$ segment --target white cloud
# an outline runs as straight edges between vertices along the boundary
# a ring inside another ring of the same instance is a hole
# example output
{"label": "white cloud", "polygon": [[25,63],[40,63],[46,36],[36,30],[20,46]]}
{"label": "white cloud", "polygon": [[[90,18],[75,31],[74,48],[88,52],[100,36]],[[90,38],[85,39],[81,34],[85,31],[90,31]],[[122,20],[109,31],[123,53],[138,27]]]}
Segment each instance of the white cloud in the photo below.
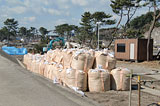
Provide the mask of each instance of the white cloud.
{"label": "white cloud", "polygon": [[26,22],[33,22],[37,19],[36,18],[35,16],[30,16],[32,17],[25,17],[22,19]]}
{"label": "white cloud", "polygon": [[1,11],[0,9],[1,14],[9,14],[7,15],[12,14],[21,14],[26,12],[28,10],[26,8],[21,6],[11,7],[5,6],[1,6]]}
{"label": "white cloud", "polygon": [[20,0],[4,0],[9,4],[14,5],[22,4],[24,3]]}
{"label": "white cloud", "polygon": [[111,3],[110,0],[99,0],[101,4],[102,4],[106,5]]}
{"label": "white cloud", "polygon": [[96,12],[98,10],[95,8],[85,8],[84,11],[88,11],[92,13]]}
{"label": "white cloud", "polygon": [[72,18],[72,23],[70,24],[74,24],[79,25],[79,24],[81,21],[81,19],[77,18]]}
{"label": "white cloud", "polygon": [[85,6],[88,4],[87,0],[72,0],[72,3],[76,5]]}
{"label": "white cloud", "polygon": [[10,11],[16,13],[17,14],[21,14],[27,11],[27,9],[26,8],[21,6],[17,6],[17,7],[10,8]]}
{"label": "white cloud", "polygon": [[61,15],[61,11],[55,9],[49,8],[44,8],[43,6],[42,10],[44,13],[48,13],[52,15]]}
{"label": "white cloud", "polygon": [[65,13],[66,16],[70,16],[70,12],[68,11],[66,12]]}
{"label": "white cloud", "polygon": [[7,18],[10,17],[6,14],[2,14],[1,17],[3,18]]}
{"label": "white cloud", "polygon": [[25,17],[18,20],[19,24],[22,25],[28,25],[34,22],[35,22],[36,18],[35,16],[31,16],[29,17]]}
{"label": "white cloud", "polygon": [[58,19],[55,23],[55,25],[58,25],[67,23],[67,20],[63,19]]}
{"label": "white cloud", "polygon": [[48,13],[52,14],[53,15],[61,15],[61,12],[57,10],[53,9],[48,9]]}
{"label": "white cloud", "polygon": [[70,0],[58,0],[58,2],[62,3],[66,3]]}

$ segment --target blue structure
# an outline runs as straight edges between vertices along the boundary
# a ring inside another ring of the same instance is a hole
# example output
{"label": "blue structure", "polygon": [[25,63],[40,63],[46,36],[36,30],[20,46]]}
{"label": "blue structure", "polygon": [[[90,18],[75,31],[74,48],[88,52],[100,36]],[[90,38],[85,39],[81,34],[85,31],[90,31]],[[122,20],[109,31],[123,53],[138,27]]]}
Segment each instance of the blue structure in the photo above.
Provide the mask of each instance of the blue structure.
{"label": "blue structure", "polygon": [[25,48],[21,48],[11,47],[3,46],[2,49],[3,51],[10,55],[23,55],[27,54],[27,49]]}

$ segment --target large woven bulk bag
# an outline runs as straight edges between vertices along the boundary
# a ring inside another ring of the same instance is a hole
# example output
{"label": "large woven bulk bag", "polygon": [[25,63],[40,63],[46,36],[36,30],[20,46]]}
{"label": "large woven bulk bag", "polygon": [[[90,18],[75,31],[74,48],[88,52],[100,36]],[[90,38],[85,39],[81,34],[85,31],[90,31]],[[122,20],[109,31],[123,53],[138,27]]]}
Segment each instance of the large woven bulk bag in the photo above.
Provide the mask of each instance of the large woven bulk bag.
{"label": "large woven bulk bag", "polygon": [[51,63],[52,61],[53,63],[56,56],[55,50],[52,50],[50,56]]}
{"label": "large woven bulk bag", "polygon": [[35,59],[32,63],[32,72],[37,73],[39,73],[39,61],[38,63]]}
{"label": "large woven bulk bag", "polygon": [[61,50],[57,49],[55,52],[56,58],[55,56],[54,60],[56,63],[61,63],[63,58],[63,55]]}
{"label": "large woven bulk bag", "polygon": [[67,70],[63,69],[60,74],[60,77],[62,85],[66,86],[66,81],[67,83],[66,78],[66,71]]}
{"label": "large woven bulk bag", "polygon": [[29,61],[28,63],[29,59],[31,59],[32,54],[28,53],[29,54],[24,55],[24,63],[26,66],[27,67],[29,63]]}
{"label": "large woven bulk bag", "polygon": [[46,60],[50,62],[51,62],[52,58],[51,60],[52,57],[52,53],[55,52],[53,50],[49,50],[46,55]]}
{"label": "large woven bulk bag", "polygon": [[47,78],[48,78],[52,80],[54,79],[54,74],[55,68],[55,64],[50,64],[50,68],[49,66],[48,71],[47,75],[48,73]]}
{"label": "large woven bulk bag", "polygon": [[34,68],[35,72],[34,70],[35,73],[39,73],[39,68],[40,60],[37,60],[35,64],[35,70]]}
{"label": "large woven bulk bag", "polygon": [[38,73],[39,64],[38,66],[40,59],[41,59],[40,54],[34,54],[36,55],[32,55],[32,60],[30,64],[31,64],[30,67],[30,71],[35,72],[33,73]]}
{"label": "large woven bulk bag", "polygon": [[[86,62],[86,67],[84,68],[84,70],[87,70],[87,73],[89,69],[92,69],[94,61],[95,58],[93,54],[90,54],[90,53],[86,53],[86,60],[85,61]],[[86,69],[85,69],[86,68]]]}
{"label": "large woven bulk bag", "polygon": [[74,69],[69,68],[71,69],[66,69],[66,83],[68,87],[75,87],[75,74],[76,70]]}
{"label": "large woven bulk bag", "polygon": [[87,72],[88,70],[92,68],[94,60],[94,57],[90,55],[92,54],[86,53],[88,54],[84,53],[82,53],[78,54],[78,55],[73,57],[71,67],[74,69],[79,70],[83,70]]}
{"label": "large woven bulk bag", "polygon": [[91,49],[90,51],[89,49],[88,53],[92,54],[90,55],[94,57],[95,55],[95,51]]}
{"label": "large woven bulk bag", "polygon": [[31,65],[32,61],[33,57],[32,59],[33,55],[31,54],[29,54],[27,62],[27,69],[30,70],[31,70]]}
{"label": "large woven bulk bag", "polygon": [[107,59],[106,68],[110,71],[116,67],[116,59],[113,57],[107,56]]}
{"label": "large woven bulk bag", "polygon": [[53,63],[54,62],[56,57],[56,50],[53,50],[51,55],[51,59]]}
{"label": "large woven bulk bag", "polygon": [[107,58],[107,54],[99,53],[100,54],[96,54],[96,68],[101,69],[106,69]]}
{"label": "large woven bulk bag", "polygon": [[44,60],[41,60],[39,64],[39,73],[40,75],[44,75]]}
{"label": "large woven bulk bag", "polygon": [[23,63],[25,64],[26,68],[27,68],[29,56],[28,55],[30,54],[26,54],[25,56],[24,54]]}
{"label": "large woven bulk bag", "polygon": [[27,62],[28,54],[27,54],[23,56],[23,62],[26,66]]}
{"label": "large woven bulk bag", "polygon": [[46,64],[44,70],[44,77],[46,77],[47,79],[48,72],[50,65],[48,64]]}
{"label": "large woven bulk bag", "polygon": [[100,54],[96,55],[96,68],[101,69],[108,69],[110,71],[115,68],[116,64],[116,59],[115,58],[103,53],[98,53]]}
{"label": "large woven bulk bag", "polygon": [[92,92],[97,92],[106,91],[110,90],[110,72],[109,74],[108,70],[100,69],[90,69],[88,73],[88,79],[89,91]]}
{"label": "large woven bulk bag", "polygon": [[79,54],[78,56],[74,56],[72,62],[71,66],[73,69],[80,70],[84,70],[85,61],[86,59],[86,55],[84,54]]}
{"label": "large woven bulk bag", "polygon": [[87,73],[82,70],[76,70],[75,77],[75,86],[78,90],[85,91],[87,90]]}
{"label": "large woven bulk bag", "polygon": [[39,69],[39,73],[44,76],[44,71],[47,64],[49,64],[47,61],[43,60],[40,62]]}
{"label": "large woven bulk bag", "polygon": [[112,75],[111,81],[112,89],[115,90],[129,90],[130,82],[130,80],[128,76],[131,72],[131,71],[126,68],[119,68],[121,67],[114,69],[111,71],[111,77]]}
{"label": "large woven bulk bag", "polygon": [[52,79],[52,70],[53,72],[52,68],[53,70],[53,65],[51,64],[50,63],[47,67],[46,76],[48,79]]}
{"label": "large woven bulk bag", "polygon": [[63,63],[64,69],[70,68],[71,67],[72,55],[73,55],[72,51],[63,51]]}
{"label": "large woven bulk bag", "polygon": [[63,66],[60,64],[56,64],[54,68],[53,75],[55,76],[53,76],[55,81],[57,82],[55,83],[61,83],[62,81],[61,77],[61,73],[63,70]]}
{"label": "large woven bulk bag", "polygon": [[31,62],[30,71],[35,72],[36,62],[36,60],[34,60]]}

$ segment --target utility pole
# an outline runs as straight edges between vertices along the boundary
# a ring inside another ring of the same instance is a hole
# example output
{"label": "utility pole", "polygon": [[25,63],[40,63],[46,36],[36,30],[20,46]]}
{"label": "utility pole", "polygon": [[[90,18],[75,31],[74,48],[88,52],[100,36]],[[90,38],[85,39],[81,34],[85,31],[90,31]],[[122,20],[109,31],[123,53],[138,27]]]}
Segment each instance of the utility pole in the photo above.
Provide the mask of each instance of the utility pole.
{"label": "utility pole", "polygon": [[97,27],[98,31],[98,40],[97,45],[98,45],[97,49],[99,50],[99,29],[101,22],[98,22],[96,23],[98,28]]}

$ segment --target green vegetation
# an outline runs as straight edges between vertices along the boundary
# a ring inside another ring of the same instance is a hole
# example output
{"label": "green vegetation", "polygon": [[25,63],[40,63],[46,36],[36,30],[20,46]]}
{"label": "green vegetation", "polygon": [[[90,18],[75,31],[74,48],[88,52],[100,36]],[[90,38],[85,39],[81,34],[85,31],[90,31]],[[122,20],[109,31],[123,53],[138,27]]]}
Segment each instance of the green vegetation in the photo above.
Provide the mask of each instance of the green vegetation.
{"label": "green vegetation", "polygon": [[[68,41],[74,41],[83,45],[86,45],[92,48],[96,48],[97,46],[97,41],[98,27],[105,26],[103,27],[109,27],[110,28],[104,29],[99,31],[105,32],[105,30],[106,30],[110,31],[105,35],[103,34],[104,38],[101,38],[106,40],[107,39],[111,41],[109,45],[107,46],[109,47],[114,39],[115,38],[141,38],[146,31],[148,31],[148,46],[149,46],[152,30],[153,32],[154,27],[160,27],[159,18],[160,18],[160,14],[159,7],[160,1],[158,0],[110,0],[111,2],[110,7],[111,5],[112,10],[119,18],[118,20],[114,20],[112,16],[112,14],[108,14],[102,11],[97,11],[93,13],[87,12],[89,11],[85,12],[81,15],[81,21],[79,26],[73,25],[66,23],[55,26],[54,30],[49,30],[43,27],[40,27],[39,30],[33,27],[28,28],[24,27],[18,27],[18,21],[16,21],[13,17],[12,19],[8,19],[4,22],[4,26],[0,30],[0,41],[6,40],[10,41],[14,39],[16,38],[14,37],[19,37],[27,39],[28,41],[35,38],[40,38],[41,40],[39,44],[35,46],[35,47],[37,51],[42,50],[42,47],[47,45],[46,44],[49,42],[48,33],[52,31],[58,35],[59,36],[65,37]],[[146,14],[142,14],[139,16],[134,18],[134,16],[139,9],[144,7],[149,7],[148,10],[149,10]],[[97,22],[102,23],[98,25]],[[73,32],[75,36],[71,36],[73,35]],[[123,22],[122,24],[122,20],[124,20]],[[110,27],[109,26],[111,26],[112,25],[111,29]]]}
{"label": "green vegetation", "polygon": [[64,24],[59,25],[55,26],[55,28],[54,32],[58,34],[58,35],[62,37],[67,36],[67,40],[69,40],[70,39],[72,35],[71,34],[73,33],[71,33],[73,29],[75,32],[75,34],[78,30],[78,26],[74,25]]}

